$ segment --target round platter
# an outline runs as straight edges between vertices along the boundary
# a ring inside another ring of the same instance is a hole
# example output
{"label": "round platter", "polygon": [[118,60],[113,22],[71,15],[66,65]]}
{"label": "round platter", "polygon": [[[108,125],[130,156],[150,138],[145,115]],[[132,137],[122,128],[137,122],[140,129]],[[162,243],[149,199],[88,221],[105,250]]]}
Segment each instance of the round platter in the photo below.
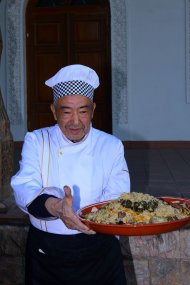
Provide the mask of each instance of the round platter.
{"label": "round platter", "polygon": [[[174,221],[161,223],[151,224],[138,224],[134,225],[128,224],[124,224],[120,225],[116,224],[106,224],[91,222],[81,217],[83,216],[81,215],[91,212],[92,208],[94,207],[98,208],[110,202],[111,201],[107,201],[103,202],[97,203],[81,208],[78,212],[78,214],[82,222],[84,223],[90,228],[96,232],[99,233],[114,235],[130,236],[134,236],[155,235],[160,234],[177,230],[181,228],[190,224],[190,216],[186,218]],[[181,198],[167,197],[159,197],[159,199],[161,199],[167,202],[172,205],[172,203],[176,203],[177,202],[186,204],[190,209],[190,200]]]}

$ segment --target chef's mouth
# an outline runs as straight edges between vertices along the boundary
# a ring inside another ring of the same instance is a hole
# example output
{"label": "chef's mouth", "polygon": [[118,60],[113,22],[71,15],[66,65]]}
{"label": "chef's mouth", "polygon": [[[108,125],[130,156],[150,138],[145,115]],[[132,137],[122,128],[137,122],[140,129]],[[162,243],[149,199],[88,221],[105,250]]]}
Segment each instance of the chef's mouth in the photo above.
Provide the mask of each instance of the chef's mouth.
{"label": "chef's mouth", "polygon": [[76,133],[81,131],[83,129],[81,128],[69,128],[68,130],[71,132]]}
{"label": "chef's mouth", "polygon": [[67,126],[67,130],[73,132],[82,131],[84,128],[84,126],[80,125],[76,126],[70,125],[71,126]]}

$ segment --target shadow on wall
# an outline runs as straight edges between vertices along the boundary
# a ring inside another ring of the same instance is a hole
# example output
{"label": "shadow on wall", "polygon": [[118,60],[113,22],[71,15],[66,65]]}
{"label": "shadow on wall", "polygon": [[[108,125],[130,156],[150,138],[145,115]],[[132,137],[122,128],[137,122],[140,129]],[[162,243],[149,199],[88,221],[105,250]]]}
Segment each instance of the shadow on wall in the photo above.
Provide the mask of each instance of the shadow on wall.
{"label": "shadow on wall", "polygon": [[131,250],[130,246],[129,239],[127,236],[124,236],[120,237],[120,242],[123,259],[124,266],[125,270],[125,272],[127,283],[129,285],[135,285],[139,284],[137,282],[135,270],[132,253]]}
{"label": "shadow on wall", "polygon": [[19,162],[21,159],[22,145],[18,145],[20,146],[14,146],[14,174],[16,174],[16,173],[19,169]]}
{"label": "shadow on wall", "polygon": [[[125,152],[125,156],[128,166],[130,175],[131,185],[131,191],[140,192],[147,192],[150,177],[149,176],[149,172],[147,168],[148,167],[150,158],[149,159],[150,152],[147,150],[150,148],[149,143],[144,140],[144,138],[136,134],[131,134],[130,132],[129,137],[131,138],[135,137],[136,139],[138,136],[138,140],[133,141],[133,140],[124,142]],[[142,143],[138,143],[143,141],[143,150],[142,147]]]}

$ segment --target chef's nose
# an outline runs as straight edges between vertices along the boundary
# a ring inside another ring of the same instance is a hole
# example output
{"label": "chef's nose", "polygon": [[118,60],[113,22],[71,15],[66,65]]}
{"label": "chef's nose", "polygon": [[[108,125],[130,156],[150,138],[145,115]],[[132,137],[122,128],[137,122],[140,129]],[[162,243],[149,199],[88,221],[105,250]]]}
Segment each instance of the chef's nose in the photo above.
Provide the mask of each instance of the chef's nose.
{"label": "chef's nose", "polygon": [[79,116],[77,112],[74,112],[73,115],[73,121],[75,125],[78,125],[79,121]]}

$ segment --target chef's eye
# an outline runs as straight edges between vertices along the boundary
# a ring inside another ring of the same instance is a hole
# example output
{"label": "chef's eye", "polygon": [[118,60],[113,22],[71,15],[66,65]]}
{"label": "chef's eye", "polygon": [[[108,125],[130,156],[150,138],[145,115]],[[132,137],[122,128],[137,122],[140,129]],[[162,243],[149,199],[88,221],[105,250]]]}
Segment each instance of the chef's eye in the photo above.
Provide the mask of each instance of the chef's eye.
{"label": "chef's eye", "polygon": [[80,116],[87,116],[89,113],[89,109],[88,108],[83,108],[85,109],[81,109],[79,112]]}
{"label": "chef's eye", "polygon": [[71,114],[71,110],[63,108],[62,110],[61,108],[61,113],[64,114]]}

